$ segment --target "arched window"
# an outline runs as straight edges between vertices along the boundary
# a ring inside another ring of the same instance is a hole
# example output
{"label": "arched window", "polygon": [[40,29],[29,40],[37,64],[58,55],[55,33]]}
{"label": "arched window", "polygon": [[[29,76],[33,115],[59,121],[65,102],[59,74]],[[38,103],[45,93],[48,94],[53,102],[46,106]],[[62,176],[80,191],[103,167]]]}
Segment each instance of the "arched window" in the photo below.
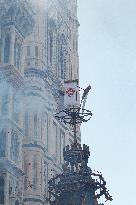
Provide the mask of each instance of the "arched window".
{"label": "arched window", "polygon": [[0,41],[0,62],[2,62],[2,50],[1,52],[2,47],[2,43]]}
{"label": "arched window", "polygon": [[59,62],[60,66],[59,76],[63,79],[65,78],[66,66],[66,39],[63,33],[60,37],[60,43],[59,41],[60,46],[59,51],[59,58],[60,64]]}
{"label": "arched window", "polygon": [[5,43],[4,52],[4,63],[9,63],[10,51],[10,36],[8,33],[5,39]]}
{"label": "arched window", "polygon": [[5,182],[3,177],[1,175],[0,180],[0,204],[4,204],[4,192]]}
{"label": "arched window", "polygon": [[36,113],[34,116],[34,136],[37,137],[38,133],[38,118]]}
{"label": "arched window", "polygon": [[16,162],[19,160],[19,141],[17,133],[12,130],[11,135],[11,148],[10,149],[11,159]]}
{"label": "arched window", "polygon": [[24,156],[24,163],[25,161],[24,166],[24,188],[27,189],[28,187],[28,180],[29,182],[28,177],[28,165],[29,167],[28,158],[27,160],[26,156]]}
{"label": "arched window", "polygon": [[6,115],[8,112],[8,94],[9,96],[8,90],[9,89],[5,88],[2,93],[1,106],[1,111],[2,115]]}
{"label": "arched window", "polygon": [[36,156],[34,156],[33,165],[33,189],[37,189],[37,180],[38,176],[37,169],[37,160]]}
{"label": "arched window", "polygon": [[58,149],[57,142],[58,144],[57,139],[58,141],[57,137],[58,139],[57,132],[57,125],[54,121],[53,124],[53,132],[52,141],[53,141],[52,148],[52,153],[54,157],[57,157],[57,150],[58,152],[57,147]]}
{"label": "arched window", "polygon": [[13,96],[13,118],[16,122],[17,124],[19,121],[19,108],[20,104],[19,100],[19,96],[17,96],[16,91],[14,91]]}
{"label": "arched window", "polygon": [[73,76],[73,74],[72,76],[73,72],[73,68],[71,64],[70,76],[71,81]]}
{"label": "arched window", "polygon": [[60,76],[62,79],[64,76],[64,56],[63,49],[63,45],[61,45],[60,52],[60,65],[61,69]]}
{"label": "arched window", "polygon": [[39,53],[38,46],[35,46],[35,57],[37,57],[38,59]]}
{"label": "arched window", "polygon": [[0,157],[5,157],[6,143],[6,132],[3,128],[1,131],[0,129]]}
{"label": "arched window", "polygon": [[63,149],[65,146],[65,134],[60,128],[60,154],[59,152],[60,159],[60,163],[63,163]]}
{"label": "arched window", "polygon": [[16,40],[14,48],[14,64],[19,70],[20,66],[20,59],[21,55],[20,57],[21,51],[21,47],[19,43],[16,41],[18,40]]}
{"label": "arched window", "polygon": [[27,57],[30,57],[30,46],[27,46]]}
{"label": "arched window", "polygon": [[50,51],[49,55],[50,59],[50,63],[52,64],[53,54],[53,35],[51,31],[50,34],[50,38],[49,36],[50,42],[49,40]]}
{"label": "arched window", "polygon": [[28,112],[25,113],[24,122],[24,130],[25,136],[28,136],[28,129],[29,125],[28,127],[29,119]]}

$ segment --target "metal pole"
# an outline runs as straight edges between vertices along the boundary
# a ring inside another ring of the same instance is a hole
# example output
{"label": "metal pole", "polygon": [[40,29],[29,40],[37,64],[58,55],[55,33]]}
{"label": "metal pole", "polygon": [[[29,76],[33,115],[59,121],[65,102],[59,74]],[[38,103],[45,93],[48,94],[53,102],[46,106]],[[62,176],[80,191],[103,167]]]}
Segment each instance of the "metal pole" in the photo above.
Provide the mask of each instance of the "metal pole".
{"label": "metal pole", "polygon": [[78,142],[77,141],[76,132],[76,112],[74,108],[74,104],[73,106],[73,118],[74,132],[74,143]]}

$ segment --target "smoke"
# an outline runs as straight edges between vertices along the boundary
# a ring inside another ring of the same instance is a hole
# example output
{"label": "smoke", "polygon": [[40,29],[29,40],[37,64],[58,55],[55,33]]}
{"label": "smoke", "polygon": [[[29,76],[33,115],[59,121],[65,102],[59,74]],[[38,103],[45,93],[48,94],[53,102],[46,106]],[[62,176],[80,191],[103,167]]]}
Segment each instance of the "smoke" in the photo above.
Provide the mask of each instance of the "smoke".
{"label": "smoke", "polygon": [[1,113],[1,117],[9,116],[9,113],[13,113],[11,114],[17,117],[18,114],[19,116],[20,108],[19,110],[20,103],[22,100],[22,92],[19,90],[17,90],[11,86],[8,82],[4,81],[1,81],[0,84],[0,92],[1,100],[0,107]]}
{"label": "smoke", "polygon": [[38,8],[43,9],[45,6],[45,0],[29,0],[29,2],[33,5],[34,5],[35,8],[40,9]]}
{"label": "smoke", "polygon": [[[27,112],[33,114],[37,114],[39,118],[42,118],[42,116],[46,115],[45,102],[41,97],[34,95],[37,93],[31,90],[30,92],[32,93],[28,93],[21,89],[16,89],[9,83],[5,81],[1,81],[0,84],[0,119],[10,119],[14,120],[23,130],[23,124],[21,124],[19,123],[23,120],[24,122],[25,113]],[[7,126],[6,123],[7,122],[2,121],[2,127],[5,126],[3,127]]]}

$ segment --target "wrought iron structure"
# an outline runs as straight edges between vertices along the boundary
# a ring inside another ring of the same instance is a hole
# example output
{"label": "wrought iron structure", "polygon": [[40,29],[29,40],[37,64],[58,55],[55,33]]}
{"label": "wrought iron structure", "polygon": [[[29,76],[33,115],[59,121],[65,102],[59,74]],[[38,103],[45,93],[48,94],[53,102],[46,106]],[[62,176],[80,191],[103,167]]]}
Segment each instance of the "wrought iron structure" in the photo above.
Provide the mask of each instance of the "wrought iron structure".
{"label": "wrought iron structure", "polygon": [[[89,147],[84,144],[83,147],[78,142],[76,132],[76,128],[77,124],[82,124],[80,123],[86,122],[91,119],[92,114],[90,110],[82,109],[80,104],[80,107],[74,107],[68,108],[56,114],[56,118],[61,121],[74,127],[74,142],[71,146],[67,145],[63,150],[63,155],[65,162],[63,165],[63,172],[50,180],[49,183],[49,196],[48,200],[51,205],[98,205],[98,200],[103,194],[106,200],[112,200],[112,195],[111,197],[106,187],[106,182],[100,172],[94,173],[88,165],[88,159],[90,155]],[[99,204],[100,205],[104,204]]]}
{"label": "wrought iron structure", "polygon": [[77,139],[76,132],[76,128],[77,124],[81,124],[82,122],[86,122],[91,119],[92,115],[91,111],[85,109],[81,109],[81,105],[80,107],[76,107],[74,106],[70,108],[66,108],[66,109],[61,111],[54,116],[60,121],[66,123],[64,124],[68,124],[74,127],[74,142],[76,142],[76,137]]}

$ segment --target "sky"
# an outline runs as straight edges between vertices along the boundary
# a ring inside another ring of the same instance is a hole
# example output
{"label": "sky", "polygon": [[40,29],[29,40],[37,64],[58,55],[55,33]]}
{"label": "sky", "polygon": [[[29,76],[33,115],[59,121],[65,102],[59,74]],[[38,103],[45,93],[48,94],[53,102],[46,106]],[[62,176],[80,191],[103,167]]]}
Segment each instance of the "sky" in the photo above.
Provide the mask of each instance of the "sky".
{"label": "sky", "polygon": [[79,30],[79,46],[80,68],[80,86],[84,88],[89,84],[93,87],[88,97],[88,101],[86,107],[90,109],[93,113],[92,119],[87,123],[83,124],[81,129],[82,133],[82,143],[85,143],[90,146],[91,156],[90,155],[89,165],[92,169],[101,171],[107,182],[107,186],[114,200],[105,204],[110,205],[136,205],[135,199],[136,191],[135,185],[136,183],[136,104],[136,0],[78,0],[78,17],[80,25]]}

